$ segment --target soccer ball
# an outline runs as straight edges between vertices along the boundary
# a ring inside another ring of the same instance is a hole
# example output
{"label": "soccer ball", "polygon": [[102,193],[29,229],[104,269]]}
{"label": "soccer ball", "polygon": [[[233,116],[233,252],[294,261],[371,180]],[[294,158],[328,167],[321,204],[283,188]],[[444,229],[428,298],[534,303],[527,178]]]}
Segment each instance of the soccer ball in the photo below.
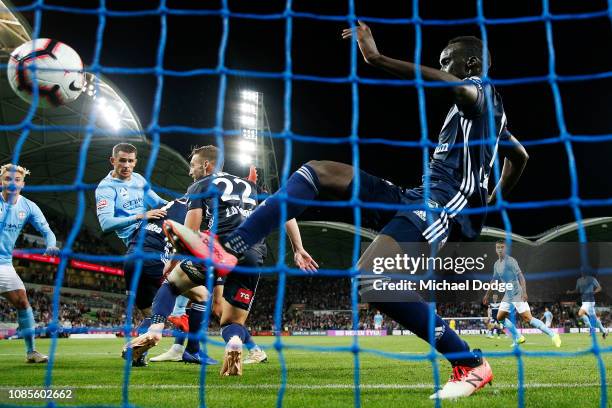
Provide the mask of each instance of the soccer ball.
{"label": "soccer ball", "polygon": [[[31,103],[35,85],[39,90],[39,106],[44,108],[61,106],[77,99],[86,83],[83,71],[83,64],[77,52],[67,45],[56,40],[48,39],[37,39],[22,44],[11,53],[7,69],[7,77],[11,87],[16,94],[26,102]],[[32,65],[36,65],[36,81],[33,80],[34,73],[32,69]]]}

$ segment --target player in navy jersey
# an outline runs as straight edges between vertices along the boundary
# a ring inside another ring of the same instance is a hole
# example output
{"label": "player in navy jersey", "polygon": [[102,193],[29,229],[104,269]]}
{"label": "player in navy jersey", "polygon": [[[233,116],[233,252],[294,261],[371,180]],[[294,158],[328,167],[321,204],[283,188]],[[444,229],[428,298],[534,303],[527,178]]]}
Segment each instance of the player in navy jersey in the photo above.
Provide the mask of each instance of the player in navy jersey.
{"label": "player in navy jersey", "polygon": [[[229,235],[249,216],[258,204],[257,197],[257,188],[255,183],[214,169],[222,169],[223,163],[217,163],[218,149],[213,146],[206,146],[192,150],[190,174],[195,180],[186,193],[189,198],[188,210],[184,225],[169,221],[163,224],[177,225],[192,232],[202,229],[214,229],[220,238]],[[226,278],[223,286],[215,286],[213,299],[221,301],[220,323],[223,337],[227,344],[221,376],[242,375],[242,345],[246,345],[251,351],[245,363],[261,362],[267,359],[265,353],[254,344],[245,325],[254,297],[259,277],[259,273],[242,273],[234,272]],[[175,265],[156,295],[153,304],[152,319],[153,323],[147,333],[133,340],[127,347],[132,347],[134,358],[157,344],[161,338],[160,333],[169,314],[175,297],[179,294],[197,290],[206,290],[207,272],[205,265],[186,260]],[[315,271],[318,265],[303,248],[296,221],[292,219],[286,223],[287,234],[294,250],[294,260],[297,266],[304,270]],[[238,264],[242,267],[255,268],[262,266],[266,255],[266,247],[262,239],[246,252]],[[224,268],[217,267],[217,273],[223,277]],[[238,262],[233,262],[232,267]]]}
{"label": "player in navy jersey", "polygon": [[[139,331],[146,331],[150,323],[151,308],[154,297],[162,283],[164,267],[170,260],[172,247],[166,239],[162,227],[164,220],[172,220],[178,222],[183,222],[188,210],[188,198],[181,198],[169,202],[160,208],[165,215],[161,218],[149,220],[146,224],[141,223],[139,227],[133,234],[126,255],[131,255],[136,251],[140,228],[145,228],[144,236],[141,251],[149,255],[154,254],[156,258],[142,260],[142,268],[136,288],[135,304],[145,317],[139,328]],[[185,337],[178,335],[171,349],[171,358],[164,358],[154,357],[149,361],[182,361],[191,362],[189,353],[196,353],[199,349],[199,342],[194,339],[188,339],[187,350],[183,345]],[[193,291],[191,295],[193,302],[192,307],[187,309],[187,315],[190,323],[188,331],[193,334],[193,330],[199,328],[199,324],[195,322],[198,318],[201,322],[204,308],[205,295],[200,291]],[[137,259],[128,259],[124,264],[124,269],[126,280],[126,288],[130,291],[136,270]],[[219,362],[209,357],[201,359],[208,364],[216,364]],[[144,355],[135,365],[140,366],[146,365]],[[223,284],[222,280],[214,284]]]}
{"label": "player in navy jersey", "polygon": [[25,184],[25,176],[31,173],[23,167],[5,163],[0,169],[0,175],[2,186],[2,192],[0,196],[0,295],[6,299],[17,311],[19,335],[24,339],[26,346],[26,363],[44,363],[48,361],[48,357],[35,350],[35,322],[33,312],[28,300],[25,287],[12,264],[12,256],[16,240],[24,226],[28,223],[32,225],[43,235],[46,245],[46,255],[53,255],[57,253],[56,238],[39,207],[34,203],[20,194]]}
{"label": "player in navy jersey", "polygon": [[[420,66],[423,80],[456,83],[448,88],[454,99],[440,134],[438,147],[430,162],[429,197],[424,199],[424,185],[413,189],[403,189],[360,170],[359,199],[366,202],[381,202],[391,204],[415,204],[432,207],[438,211],[426,211],[432,217],[422,216],[424,211],[374,211],[381,232],[366,250],[359,262],[359,268],[368,271],[373,270],[374,258],[394,257],[401,252],[399,242],[428,242],[437,246],[448,240],[474,240],[480,232],[484,221],[484,214],[466,214],[464,209],[486,207],[487,203],[494,203],[497,191],[507,194],[520,177],[528,159],[526,151],[507,129],[506,120],[501,98],[492,85],[486,84],[480,79],[483,69],[483,53],[487,53],[480,40],[474,37],[459,37],[450,41],[440,55],[441,70]],[[415,293],[410,293],[407,302],[375,302],[374,306],[432,345],[448,358],[453,367],[453,373],[448,383],[430,398],[454,398],[470,395],[491,381],[493,376],[490,366],[478,351],[471,351],[468,345],[438,316],[434,315],[435,339],[429,339],[429,306]],[[312,200],[321,194],[329,194],[335,197],[350,198],[355,170],[350,165],[326,161],[311,161],[295,172],[288,180],[284,192],[290,198],[300,200]],[[216,244],[213,254],[198,252],[198,256],[211,257],[216,264],[230,263],[263,238],[278,224],[282,200],[275,194],[267,199],[239,228]],[[379,53],[369,27],[360,22],[358,28],[343,30],[343,38],[356,37],[362,54],[367,63],[403,77],[412,77],[417,69],[416,64],[389,58]],[[498,152],[505,159],[500,180],[490,195],[487,188],[490,169]],[[303,212],[306,207],[298,202],[286,202],[287,218],[294,218]],[[196,237],[186,230],[181,239],[191,244]],[[489,112],[493,113],[493,136],[489,132]],[[195,246],[185,245],[189,250]]]}

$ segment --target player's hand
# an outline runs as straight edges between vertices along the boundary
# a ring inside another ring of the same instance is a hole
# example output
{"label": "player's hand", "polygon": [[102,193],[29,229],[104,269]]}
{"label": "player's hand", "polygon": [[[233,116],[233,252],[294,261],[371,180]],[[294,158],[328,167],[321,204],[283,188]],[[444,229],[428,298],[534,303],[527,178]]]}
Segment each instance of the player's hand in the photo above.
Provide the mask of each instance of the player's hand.
{"label": "player's hand", "polygon": [[522,297],[522,300],[525,302],[529,301],[528,300],[528,296],[525,292]]}
{"label": "player's hand", "polygon": [[347,28],[342,31],[342,38],[347,39],[352,37],[356,37],[361,52],[367,64],[372,64],[380,55],[370,29],[365,23],[358,21],[358,26],[353,28]]}
{"label": "player's hand", "polygon": [[44,254],[46,256],[54,257],[59,255],[60,249],[57,247],[47,247]]}
{"label": "player's hand", "polygon": [[294,261],[296,265],[303,271],[310,272],[317,272],[319,266],[310,255],[308,252],[303,249],[294,251]]}
{"label": "player's hand", "polygon": [[144,214],[143,218],[147,220],[163,219],[167,214],[166,210],[162,209],[153,209],[148,211]]}

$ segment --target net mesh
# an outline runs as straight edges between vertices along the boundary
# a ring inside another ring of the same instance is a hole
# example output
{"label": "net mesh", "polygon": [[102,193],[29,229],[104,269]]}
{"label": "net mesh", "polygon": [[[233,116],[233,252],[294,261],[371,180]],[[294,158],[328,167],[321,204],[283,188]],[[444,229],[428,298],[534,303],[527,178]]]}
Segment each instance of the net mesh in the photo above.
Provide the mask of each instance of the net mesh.
{"label": "net mesh", "polygon": [[[157,8],[135,11],[118,11],[107,8],[105,0],[100,0],[98,9],[67,7],[45,4],[44,0],[38,0],[25,7],[18,7],[17,11],[34,13],[32,38],[39,38],[43,13],[52,11],[97,16],[98,21],[94,53],[88,71],[95,74],[154,75],[157,80],[150,123],[145,127],[152,140],[151,156],[143,175],[150,181],[160,146],[160,134],[178,132],[189,135],[214,135],[222,153],[224,138],[239,135],[238,131],[224,128],[228,76],[281,79],[284,83],[284,122],[281,131],[271,135],[284,141],[285,155],[282,168],[281,186],[285,185],[290,173],[290,166],[294,142],[309,142],[325,144],[344,144],[350,146],[353,168],[360,168],[359,145],[372,143],[398,147],[418,148],[422,150],[424,176],[429,177],[428,161],[432,144],[429,140],[425,96],[426,88],[449,86],[447,83],[426,82],[418,70],[414,80],[376,79],[360,77],[357,71],[359,53],[356,42],[351,42],[349,76],[331,77],[297,74],[293,73],[292,52],[293,25],[296,19],[331,21],[356,26],[358,18],[353,0],[349,0],[348,15],[323,15],[294,11],[290,0],[282,13],[260,14],[232,12],[227,0],[222,0],[219,10],[194,10],[171,8],[162,0]],[[529,84],[539,82],[548,83],[552,91],[559,134],[554,138],[529,141],[528,145],[559,143],[565,147],[570,173],[571,195],[565,199],[511,203],[500,198],[491,210],[500,212],[507,232],[513,231],[508,210],[563,206],[571,208],[578,225],[579,242],[587,242],[581,207],[612,205],[612,199],[584,199],[579,196],[579,183],[573,149],[573,142],[612,141],[611,135],[601,135],[595,138],[573,135],[567,130],[559,83],[611,78],[612,71],[583,75],[558,75],[556,69],[552,22],[558,21],[612,17],[612,2],[607,10],[576,14],[551,14],[549,0],[542,0],[542,14],[535,16],[508,18],[486,18],[483,9],[483,0],[476,0],[476,17],[452,20],[426,20],[419,17],[419,0],[413,0],[411,18],[382,18],[359,16],[359,20],[369,23],[411,25],[415,33],[414,62],[421,64],[423,26],[478,25],[485,49],[488,48],[487,26],[539,22],[544,23],[548,50],[548,74],[541,76],[493,80],[484,71],[483,82],[498,85]],[[419,141],[402,141],[360,138],[358,131],[360,120],[359,85],[411,86],[417,89],[421,133]],[[297,134],[292,131],[292,81],[350,84],[352,97],[350,135],[343,137],[320,137]],[[268,72],[230,69],[225,63],[232,18],[263,20],[281,20],[285,22],[285,63],[283,72]],[[218,49],[217,67],[182,71],[166,69],[163,63],[166,49],[168,16],[215,16],[222,20],[222,34]],[[215,127],[161,126],[159,121],[165,77],[192,77],[201,75],[215,76],[219,79]],[[157,16],[161,27],[155,66],[135,68],[106,66],[100,63],[107,17],[123,18]],[[354,361],[354,404],[361,407],[360,370],[360,354],[371,353],[394,359],[421,361],[431,363],[435,388],[441,385],[438,364],[439,356],[432,346],[427,354],[398,354],[360,347],[359,337],[355,334],[350,347],[317,347],[285,344],[281,336],[277,335],[274,344],[281,365],[281,379],[276,406],[282,406],[287,386],[287,367],[284,352],[291,349],[352,353]],[[83,182],[87,167],[87,153],[93,136],[104,131],[94,126],[96,113],[93,109],[83,137],[74,184],[67,186],[48,185],[35,187],[35,191],[71,191],[77,194],[78,206],[73,225],[63,247],[55,283],[56,289],[61,287],[66,269],[86,211],[85,192],[96,187]],[[20,136],[13,149],[12,162],[19,163],[23,145],[33,131],[80,130],[74,127],[38,125],[33,122],[38,96],[35,91],[32,107],[22,122],[16,125],[0,125],[0,131],[18,131]],[[493,359],[493,366],[497,357],[514,356],[518,362],[518,406],[525,406],[525,376],[524,357],[572,357],[577,353],[524,351],[516,347],[512,351],[485,353],[486,357]],[[311,205],[352,208],[356,231],[360,230],[362,223],[362,209],[415,209],[410,207],[376,203],[364,203],[358,199],[359,172],[355,172],[352,194],[349,201],[315,202]],[[322,275],[351,277],[352,327],[359,328],[357,265],[360,254],[360,234],[354,234],[352,269],[320,271]],[[278,287],[274,315],[276,334],[281,328],[287,276],[301,273],[285,264],[284,257],[278,257],[279,264],[265,271],[278,274]],[[46,369],[45,386],[52,386],[58,341],[60,290],[54,290],[53,299],[53,318],[47,329],[52,335],[49,364]],[[600,383],[600,406],[605,407],[608,402],[606,371],[602,354],[611,350],[600,348],[593,334],[591,348],[578,354],[591,353],[597,360]],[[131,365],[126,361],[123,384],[123,406],[128,406]],[[132,255],[138,262],[134,286],[140,273],[141,261],[148,256],[141,251],[144,233],[140,233],[139,249]],[[203,365],[200,377],[200,406],[206,406],[206,371]],[[126,313],[126,326],[121,328],[129,336],[135,298],[131,295]],[[287,218],[286,204],[289,199],[281,187],[280,196],[282,200],[280,226]],[[281,227],[278,252],[285,254],[285,229]],[[117,261],[118,257],[88,256],[89,261]],[[500,167],[497,161],[494,167],[495,182],[500,178]],[[207,343],[216,343],[204,334],[201,338],[205,351]],[[434,319],[430,319],[430,337],[434,338]],[[494,120],[489,120],[491,135],[495,135]],[[431,303],[430,314],[435,314],[435,305]],[[429,190],[426,183],[425,195],[429,198]],[[208,308],[205,325],[210,317]],[[212,287],[212,274],[208,283]]]}

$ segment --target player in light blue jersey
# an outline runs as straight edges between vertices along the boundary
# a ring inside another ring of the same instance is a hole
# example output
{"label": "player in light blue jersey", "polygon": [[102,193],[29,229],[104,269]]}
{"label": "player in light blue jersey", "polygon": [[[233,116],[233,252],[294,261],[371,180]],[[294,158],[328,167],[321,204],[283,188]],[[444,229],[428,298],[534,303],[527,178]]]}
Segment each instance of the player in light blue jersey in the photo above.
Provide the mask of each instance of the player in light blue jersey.
{"label": "player in light blue jersey", "polygon": [[[166,210],[161,207],[168,203],[161,198],[151,189],[144,190],[148,183],[144,177],[134,171],[137,161],[137,148],[131,144],[125,143],[119,143],[113,147],[110,159],[113,169],[97,186],[95,193],[97,216],[103,232],[114,231],[127,247],[133,239],[138,228],[143,220],[158,220],[164,218],[167,214]],[[140,325],[145,332],[150,323],[150,319],[146,317]],[[146,362],[143,357],[142,361],[135,362],[134,366],[145,366]],[[143,311],[147,317],[148,311]],[[153,208],[148,212],[146,208]]]}
{"label": "player in light blue jersey", "polygon": [[543,315],[543,320],[544,318],[546,327],[550,328],[552,325],[553,315],[550,311],[548,307],[545,307],[545,311]]}
{"label": "player in light blue jersey", "polygon": [[596,278],[587,274],[583,271],[582,276],[577,280],[575,289],[567,291],[568,294],[573,294],[577,293],[581,295],[582,304],[579,310],[578,315],[582,320],[587,328],[591,329],[595,326],[600,329],[603,339],[605,340],[607,336],[607,331],[596,314],[595,305],[595,294],[601,292],[602,288]]}
{"label": "player in light blue jersey", "polygon": [[[519,335],[514,324],[509,317],[511,311],[515,309],[524,322],[548,335],[556,347],[561,347],[561,340],[558,334],[554,332],[549,328],[540,320],[532,316],[528,302],[526,282],[516,259],[506,254],[506,246],[505,241],[498,241],[496,244],[496,251],[498,258],[494,265],[494,272],[492,282],[497,281],[501,281],[507,285],[512,284],[512,288],[507,289],[501,302],[497,316],[497,320],[503,323],[513,336],[514,342],[512,346],[525,342],[524,336]],[[488,289],[482,302],[486,305],[491,291]]]}
{"label": "player in light blue jersey", "polygon": [[31,363],[44,363],[48,361],[48,357],[35,350],[35,323],[32,309],[29,303],[24,285],[12,265],[12,253],[17,239],[24,226],[28,223],[32,224],[44,237],[47,249],[45,255],[57,254],[56,239],[39,207],[34,203],[20,194],[25,184],[25,176],[30,174],[28,170],[20,166],[5,164],[0,169],[0,177],[2,181],[2,192],[0,196],[0,295],[9,301],[17,310],[19,334],[24,338],[27,353],[26,362]]}
{"label": "player in light blue jersey", "polygon": [[[168,203],[161,198],[151,189],[144,191],[148,181],[139,174],[133,171],[137,161],[137,151],[135,146],[127,143],[121,143],[114,146],[110,159],[113,169],[98,185],[95,192],[97,215],[101,227],[104,232],[114,231],[121,240],[127,245],[143,219],[149,220],[162,219],[166,214],[164,209],[154,209]],[[147,212],[146,208],[155,208]]]}
{"label": "player in light blue jersey", "polygon": [[379,310],[377,312],[374,317],[374,326],[375,330],[381,330],[382,328],[383,321],[383,317]]}

